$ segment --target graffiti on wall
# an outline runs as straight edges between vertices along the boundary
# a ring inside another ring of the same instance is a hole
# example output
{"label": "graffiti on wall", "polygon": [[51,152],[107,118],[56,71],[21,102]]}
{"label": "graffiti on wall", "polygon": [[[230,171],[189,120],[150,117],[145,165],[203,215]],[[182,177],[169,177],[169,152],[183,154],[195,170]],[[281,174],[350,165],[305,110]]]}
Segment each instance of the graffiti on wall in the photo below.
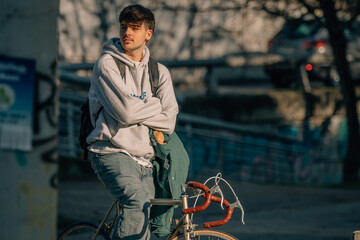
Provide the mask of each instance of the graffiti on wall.
{"label": "graffiti on wall", "polygon": [[[43,163],[53,165],[57,165],[57,118],[56,109],[57,99],[56,101],[57,93],[57,88],[54,79],[47,75],[38,73],[36,75],[36,80],[34,112],[34,131],[35,137],[33,143],[34,148],[43,150],[38,153],[40,158]],[[55,172],[50,176],[49,183],[52,188],[57,188],[57,173]],[[46,90],[47,96],[43,96],[43,100],[39,97],[44,94],[41,88],[45,84],[48,90],[47,92]],[[48,144],[52,146],[49,148],[42,148],[42,146]],[[49,131],[51,135],[44,134],[43,135],[44,131]],[[41,116],[46,116],[41,120]]]}

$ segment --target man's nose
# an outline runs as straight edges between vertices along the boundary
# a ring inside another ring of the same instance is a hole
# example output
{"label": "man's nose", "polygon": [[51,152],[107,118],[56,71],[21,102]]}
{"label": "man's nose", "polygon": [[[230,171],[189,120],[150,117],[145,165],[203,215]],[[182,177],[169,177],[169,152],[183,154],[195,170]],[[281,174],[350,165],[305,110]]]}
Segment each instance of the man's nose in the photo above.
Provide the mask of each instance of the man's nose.
{"label": "man's nose", "polygon": [[131,34],[132,30],[131,32],[131,28],[127,27],[126,26],[123,30],[124,34],[126,35]]}

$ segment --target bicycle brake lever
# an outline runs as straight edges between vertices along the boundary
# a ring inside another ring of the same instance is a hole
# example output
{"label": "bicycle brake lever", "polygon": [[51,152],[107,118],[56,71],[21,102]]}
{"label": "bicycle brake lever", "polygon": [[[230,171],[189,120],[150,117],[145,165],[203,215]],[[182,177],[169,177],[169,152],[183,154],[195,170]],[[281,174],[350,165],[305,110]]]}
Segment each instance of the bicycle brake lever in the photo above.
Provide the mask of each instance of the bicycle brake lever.
{"label": "bicycle brake lever", "polygon": [[239,200],[238,200],[235,202],[230,204],[229,207],[230,208],[234,208],[232,209],[237,208],[241,208],[241,205]]}
{"label": "bicycle brake lever", "polygon": [[219,186],[217,185],[215,185],[210,189],[210,193],[213,194],[218,193],[222,194],[222,192]]}
{"label": "bicycle brake lever", "polygon": [[224,197],[221,189],[218,185],[214,185],[210,190],[210,193],[214,195],[215,193],[219,193],[221,196],[221,200],[222,198],[220,205],[222,209],[223,210],[224,210],[223,201]]}
{"label": "bicycle brake lever", "polygon": [[229,205],[229,208],[236,209],[234,208],[239,208],[242,212],[242,223],[245,224],[244,219],[244,210],[239,200],[237,198],[237,201]]}

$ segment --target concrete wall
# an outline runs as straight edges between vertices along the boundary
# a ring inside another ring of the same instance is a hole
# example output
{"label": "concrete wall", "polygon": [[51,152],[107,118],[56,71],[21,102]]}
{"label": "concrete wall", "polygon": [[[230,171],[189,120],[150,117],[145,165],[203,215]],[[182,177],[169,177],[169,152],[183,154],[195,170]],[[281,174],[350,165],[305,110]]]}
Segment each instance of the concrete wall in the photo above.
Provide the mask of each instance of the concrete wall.
{"label": "concrete wall", "polygon": [[117,37],[119,32],[118,21],[118,15],[123,7],[133,3],[139,3],[153,10],[156,20],[156,26],[154,38],[148,44],[154,57],[161,60],[168,59],[187,59],[191,58],[204,59],[221,57],[225,55],[246,51],[267,51],[267,42],[281,27],[284,21],[280,18],[271,18],[263,12],[256,10],[255,4],[246,4],[246,1],[232,1],[196,0],[158,1],[142,0],[138,1],[122,0],[106,1],[88,0],[79,1],[63,0],[60,3],[59,30],[59,47],[61,59],[72,62],[95,61],[101,53],[102,44],[111,37]]}
{"label": "concrete wall", "polygon": [[[5,0],[0,3],[1,32],[0,37],[0,55],[18,58],[23,58],[35,60],[36,67],[35,86],[35,99],[24,99],[34,102],[34,109],[32,118],[33,124],[32,150],[28,151],[9,149],[0,149],[0,206],[0,238],[5,240],[10,239],[32,240],[37,239],[55,239],[56,233],[57,197],[57,113],[57,87],[54,70],[57,54],[57,29],[58,1],[36,0]],[[21,97],[16,95],[15,101]]]}
{"label": "concrete wall", "polygon": [[[178,0],[174,1],[144,0],[135,1],[131,0],[84,0],[80,1],[66,0],[60,0],[59,29],[59,59],[71,62],[95,62],[101,53],[102,46],[110,37],[118,37],[119,33],[118,15],[123,8],[129,4],[138,3],[150,8],[154,12],[156,21],[155,35],[147,44],[151,51],[152,57],[159,60],[211,59],[250,51],[263,52],[267,50],[267,43],[281,28],[284,21],[281,17],[274,18],[262,11],[257,10],[258,6],[246,1],[216,0]],[[206,78],[206,68],[196,68],[194,69],[171,69],[171,73],[175,87],[191,89],[199,89],[204,88],[204,78]],[[230,74],[228,70],[223,76],[233,79],[240,78],[242,74]]]}

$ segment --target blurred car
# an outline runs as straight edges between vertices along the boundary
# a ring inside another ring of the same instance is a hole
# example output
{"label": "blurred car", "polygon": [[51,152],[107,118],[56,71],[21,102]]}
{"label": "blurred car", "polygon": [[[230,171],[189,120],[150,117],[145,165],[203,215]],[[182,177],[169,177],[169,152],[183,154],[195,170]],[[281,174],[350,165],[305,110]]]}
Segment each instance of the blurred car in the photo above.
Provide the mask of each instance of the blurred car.
{"label": "blurred car", "polygon": [[[269,76],[273,84],[278,87],[288,87],[299,79],[298,74],[299,64],[304,64],[310,80],[323,80],[327,85],[339,86],[340,77],[334,64],[334,59],[331,47],[329,41],[329,35],[327,29],[318,22],[310,22],[286,21],[283,27],[275,37],[268,42],[268,53],[282,56],[282,61],[264,66],[264,70]],[[350,68],[353,79],[360,79],[360,34],[354,30],[359,28],[353,28],[353,30],[346,29],[344,33],[348,41],[347,59],[350,64]]]}

